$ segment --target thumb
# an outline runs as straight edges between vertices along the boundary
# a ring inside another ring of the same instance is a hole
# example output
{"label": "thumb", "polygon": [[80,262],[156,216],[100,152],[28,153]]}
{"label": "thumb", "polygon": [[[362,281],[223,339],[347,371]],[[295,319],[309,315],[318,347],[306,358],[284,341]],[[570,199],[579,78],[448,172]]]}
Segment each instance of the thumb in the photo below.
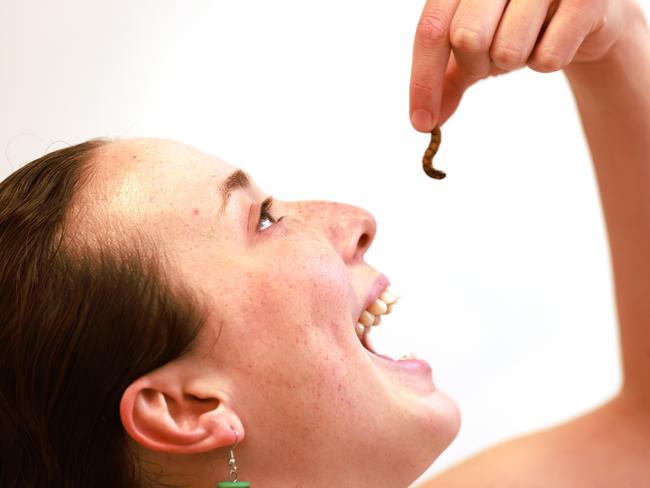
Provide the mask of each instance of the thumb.
{"label": "thumb", "polygon": [[452,52],[447,67],[443,83],[443,88],[440,108],[439,125],[442,126],[455,112],[460,102],[465,91],[472,85],[481,79],[469,76],[461,69]]}

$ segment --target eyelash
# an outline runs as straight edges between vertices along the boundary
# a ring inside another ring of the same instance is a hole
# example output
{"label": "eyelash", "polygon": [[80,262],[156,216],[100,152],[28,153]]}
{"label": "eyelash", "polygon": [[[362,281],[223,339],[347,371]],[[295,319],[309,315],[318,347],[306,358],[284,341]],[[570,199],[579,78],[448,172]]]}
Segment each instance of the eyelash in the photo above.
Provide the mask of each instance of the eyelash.
{"label": "eyelash", "polygon": [[256,230],[257,234],[258,233],[262,232],[271,226],[266,227],[263,229],[259,228],[262,221],[267,220],[274,224],[278,223],[285,217],[283,216],[276,219],[272,216],[271,212],[273,211],[273,198],[270,196],[262,202]]}

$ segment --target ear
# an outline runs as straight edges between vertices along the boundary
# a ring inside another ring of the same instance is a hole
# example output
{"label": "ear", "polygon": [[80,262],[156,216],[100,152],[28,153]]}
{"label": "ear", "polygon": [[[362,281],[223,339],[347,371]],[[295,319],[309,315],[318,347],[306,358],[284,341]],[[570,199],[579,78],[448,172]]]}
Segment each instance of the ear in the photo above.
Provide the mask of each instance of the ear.
{"label": "ear", "polygon": [[120,414],[123,425],[130,436],[143,447],[156,451],[185,454],[206,452],[222,447],[231,446],[244,439],[244,430],[240,419],[232,409],[228,395],[220,390],[214,378],[208,379],[188,376],[187,370],[195,371],[198,369],[172,362],[139,378],[126,389],[120,402]]}

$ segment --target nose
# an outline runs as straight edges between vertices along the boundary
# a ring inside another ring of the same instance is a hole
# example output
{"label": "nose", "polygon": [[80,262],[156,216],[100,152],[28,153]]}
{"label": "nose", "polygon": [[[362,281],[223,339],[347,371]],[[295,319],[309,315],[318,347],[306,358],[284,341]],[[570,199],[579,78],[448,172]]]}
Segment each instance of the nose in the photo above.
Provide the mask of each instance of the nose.
{"label": "nose", "polygon": [[308,220],[318,225],[345,262],[352,262],[361,260],[374,239],[376,232],[376,221],[372,214],[361,208],[350,205],[332,202],[325,202],[316,201],[312,202],[305,202],[309,216]]}

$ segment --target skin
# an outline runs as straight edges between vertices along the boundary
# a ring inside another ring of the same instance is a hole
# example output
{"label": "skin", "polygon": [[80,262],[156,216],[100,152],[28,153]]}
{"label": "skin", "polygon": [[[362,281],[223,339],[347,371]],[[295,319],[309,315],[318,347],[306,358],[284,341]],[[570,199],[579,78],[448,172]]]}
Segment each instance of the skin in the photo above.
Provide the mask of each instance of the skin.
{"label": "skin", "polygon": [[650,261],[647,257],[650,246],[650,97],[650,35],[642,11],[633,0],[566,0],[559,2],[528,0],[483,2],[478,0],[433,0],[426,3],[416,34],[411,84],[411,120],[416,129],[425,132],[452,116],[466,89],[480,79],[527,66],[539,72],[564,71],[575,98],[593,160],[609,239],[623,362],[623,387],[611,401],[570,422],[513,440],[484,451],[420,486],[424,488],[485,487],[640,487],[648,485],[648,460],[650,456],[650,330],[647,325],[650,314]]}
{"label": "skin", "polygon": [[125,391],[121,405],[121,419],[145,468],[159,475],[157,481],[195,487],[213,487],[227,476],[227,455],[238,431],[240,443],[235,450],[242,479],[263,487],[407,486],[423,472],[453,439],[459,428],[459,414],[453,402],[434,387],[429,377],[409,377],[372,358],[360,343],[353,329],[379,272],[364,262],[364,255],[375,237],[376,223],[371,214],[359,208],[330,202],[310,201],[294,202],[276,201],[272,214],[279,222],[259,218],[260,203],[268,196],[253,183],[245,189],[234,191],[222,215],[219,188],[236,168],[218,158],[178,142],[160,139],[132,139],[113,142],[102,148],[92,163],[93,177],[76,202],[74,225],[81,232],[119,240],[138,232],[153,239],[167,258],[171,275],[206,299],[209,318],[193,353],[139,378]]}

